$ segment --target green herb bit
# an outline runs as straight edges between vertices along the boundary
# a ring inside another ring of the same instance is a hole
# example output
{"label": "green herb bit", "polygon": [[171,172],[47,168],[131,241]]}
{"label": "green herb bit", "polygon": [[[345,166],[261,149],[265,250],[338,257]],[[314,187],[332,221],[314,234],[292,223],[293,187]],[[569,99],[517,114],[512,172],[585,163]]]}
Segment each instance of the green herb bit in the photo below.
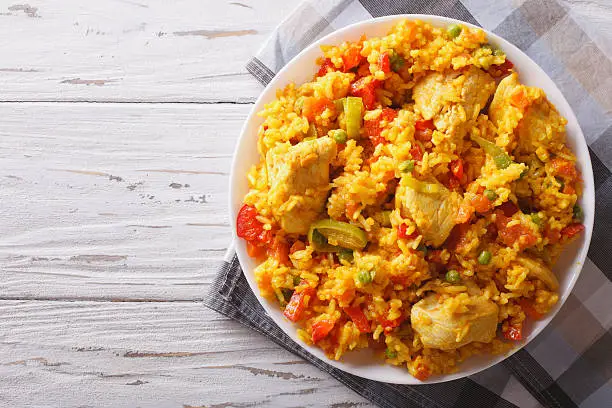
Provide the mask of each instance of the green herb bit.
{"label": "green herb bit", "polygon": [[392,350],[388,348],[385,350],[385,354],[388,359],[393,359],[397,357],[397,352]]}
{"label": "green herb bit", "polygon": [[426,256],[428,252],[428,248],[422,243],[418,245],[417,250],[423,252],[423,255]]}
{"label": "green herb bit", "polygon": [[414,160],[408,160],[401,162],[398,167],[400,171],[400,172],[404,173],[411,172],[414,170],[415,164]]}
{"label": "green herb bit", "polygon": [[371,272],[363,270],[358,273],[357,277],[360,283],[361,282],[363,284],[368,284],[372,282],[372,276]]}
{"label": "green herb bit", "polygon": [[495,201],[498,196],[496,192],[493,190],[486,189],[484,192],[484,196],[490,201]]}
{"label": "green herb bit", "polygon": [[301,282],[302,279],[301,278],[299,275],[297,275],[293,277],[293,280],[294,286],[298,286]]}
{"label": "green herb bit", "polygon": [[573,216],[577,221],[582,222],[584,219],[584,213],[581,207],[577,204],[573,206]]}
{"label": "green herb bit", "polygon": [[390,63],[391,69],[395,72],[399,71],[405,63],[405,61],[403,57],[393,50],[390,56]]}
{"label": "green herb bit", "polygon": [[338,257],[340,261],[345,261],[349,263],[352,263],[354,259],[353,250],[345,248],[341,248],[338,252]]}
{"label": "green herb bit", "polygon": [[478,259],[479,264],[484,265],[488,265],[490,262],[492,258],[492,255],[490,251],[484,250],[479,254]]}
{"label": "green herb bit", "polygon": [[446,273],[445,277],[446,281],[453,284],[458,283],[461,281],[461,277],[458,271],[454,270],[450,270]]}
{"label": "green herb bit", "polygon": [[348,136],[347,132],[341,129],[334,129],[336,130],[331,130],[330,133],[333,138],[337,143],[341,144],[345,144],[348,138]]}
{"label": "green herb bit", "polygon": [[462,28],[460,25],[456,24],[452,24],[448,26],[447,31],[448,34],[451,39],[453,39],[457,38],[460,34],[462,30]]}
{"label": "green herb bit", "polygon": [[281,291],[285,302],[289,302],[294,292],[293,290],[286,288],[281,288]]}
{"label": "green herb bit", "polygon": [[539,227],[541,227],[543,223],[543,220],[541,216],[537,213],[532,213],[531,215],[530,213],[531,220]]}

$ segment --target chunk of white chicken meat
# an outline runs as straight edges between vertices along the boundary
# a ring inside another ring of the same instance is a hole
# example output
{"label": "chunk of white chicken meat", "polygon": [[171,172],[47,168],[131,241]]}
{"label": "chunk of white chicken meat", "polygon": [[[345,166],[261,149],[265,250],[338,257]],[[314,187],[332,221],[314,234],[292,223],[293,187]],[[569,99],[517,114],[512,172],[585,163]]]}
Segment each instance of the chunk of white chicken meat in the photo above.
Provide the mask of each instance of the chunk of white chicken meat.
{"label": "chunk of white chicken meat", "polygon": [[437,294],[432,294],[413,305],[411,312],[411,326],[419,335],[421,341],[425,347],[446,350],[452,350],[474,341],[488,343],[495,337],[498,321],[498,306],[484,296],[470,296],[466,294],[457,295],[465,299],[452,297],[440,302]]}
{"label": "chunk of white chicken meat", "polygon": [[559,290],[559,283],[557,278],[554,274],[551,269],[542,262],[533,258],[524,255],[520,255],[516,257],[516,262],[528,270],[528,276],[534,278],[538,279],[544,283],[548,288],[554,291]]}
{"label": "chunk of white chicken meat", "polygon": [[268,176],[268,184],[270,188],[268,195],[268,203],[272,209],[274,216],[287,233],[307,234],[310,225],[324,209],[325,204],[330,187],[329,178],[329,171],[330,163],[336,155],[337,150],[335,141],[326,136],[318,139],[304,141],[292,146],[282,144],[270,149],[266,155],[266,165]]}
{"label": "chunk of white chicken meat", "polygon": [[452,71],[445,73],[434,72],[427,75],[416,84],[413,91],[413,96],[415,103],[415,110],[426,120],[433,119],[436,129],[452,134],[459,133],[459,137],[463,136],[466,130],[462,125],[466,122],[476,118],[478,114],[485,106],[495,89],[495,81],[489,74],[473,66],[465,71]]}
{"label": "chunk of white chicken meat", "polygon": [[456,218],[459,207],[461,203],[461,197],[458,193],[450,191],[440,184],[435,182],[438,192],[432,193],[418,191],[405,182],[405,178],[410,176],[404,176],[401,180],[396,192],[396,208],[400,209],[402,215],[411,217],[415,222],[426,243],[435,247],[441,246],[448,237],[456,223]]}

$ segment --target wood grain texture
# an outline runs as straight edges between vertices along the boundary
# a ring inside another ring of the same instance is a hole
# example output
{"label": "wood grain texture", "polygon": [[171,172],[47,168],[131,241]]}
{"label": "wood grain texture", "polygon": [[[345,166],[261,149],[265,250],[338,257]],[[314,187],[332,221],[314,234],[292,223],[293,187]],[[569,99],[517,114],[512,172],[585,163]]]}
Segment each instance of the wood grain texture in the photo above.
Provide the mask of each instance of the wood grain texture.
{"label": "wood grain texture", "polygon": [[262,87],[247,74],[245,65],[282,18],[297,5],[298,1],[248,1],[189,0],[173,1],[155,0],[141,1],[109,0],[98,2],[36,0],[26,4],[0,0],[0,46],[3,56],[0,66],[0,101],[140,101],[225,102],[244,103],[254,102]]}
{"label": "wood grain texture", "polygon": [[255,333],[203,307],[200,302],[220,264],[230,238],[227,198],[231,154],[243,121],[262,88],[244,69],[245,63],[297,1],[176,1],[122,0],[99,2],[65,1],[61,3],[41,0],[24,3],[0,1],[0,45],[3,51],[0,73],[0,346],[0,406],[67,407],[177,407],[324,406],[341,407],[370,406],[366,401],[327,375]]}
{"label": "wood grain texture", "polygon": [[0,128],[0,200],[4,208],[0,215],[0,262],[3,266],[3,277],[0,281],[0,298],[60,298],[197,300],[202,298],[203,292],[219,265],[231,237],[227,212],[227,193],[231,154],[243,120],[250,109],[250,105],[146,104],[120,104],[0,103],[0,115],[3,119]]}
{"label": "wood grain texture", "polygon": [[166,303],[133,303],[33,301],[0,301],[0,325],[2,332],[0,339],[0,406],[73,407],[125,407],[144,406],[167,407],[240,407],[263,406],[294,407],[354,407],[369,406],[361,398],[332,378],[257,334],[223,318],[199,304],[190,302]]}

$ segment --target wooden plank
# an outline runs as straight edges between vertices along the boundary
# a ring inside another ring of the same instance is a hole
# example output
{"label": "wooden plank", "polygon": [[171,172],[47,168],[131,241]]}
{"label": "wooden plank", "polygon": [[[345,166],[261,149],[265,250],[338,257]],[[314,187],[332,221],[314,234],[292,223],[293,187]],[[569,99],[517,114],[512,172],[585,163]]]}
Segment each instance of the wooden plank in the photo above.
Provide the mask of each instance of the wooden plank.
{"label": "wooden plank", "polygon": [[27,8],[12,1],[1,0],[0,5],[0,46],[4,54],[0,66],[0,101],[128,101],[253,102],[261,91],[261,85],[246,72],[245,65],[261,46],[275,26],[297,5],[299,1],[250,1],[187,0],[177,1],[149,0],[96,2],[39,0]]}
{"label": "wooden plank", "polygon": [[206,309],[199,303],[145,303],[0,301],[0,325],[3,329],[0,345],[0,376],[3,380],[0,389],[0,401],[7,406],[117,407],[130,406],[174,407],[178,406],[237,407],[258,406],[345,407],[370,406],[365,400],[313,366],[304,362],[263,337]]}
{"label": "wooden plank", "polygon": [[227,208],[227,197],[230,162],[235,142],[250,105],[143,104],[0,103],[0,163],[0,200],[3,210],[0,214],[0,263],[2,267],[0,298],[121,299],[199,299],[215,273],[231,238]]}

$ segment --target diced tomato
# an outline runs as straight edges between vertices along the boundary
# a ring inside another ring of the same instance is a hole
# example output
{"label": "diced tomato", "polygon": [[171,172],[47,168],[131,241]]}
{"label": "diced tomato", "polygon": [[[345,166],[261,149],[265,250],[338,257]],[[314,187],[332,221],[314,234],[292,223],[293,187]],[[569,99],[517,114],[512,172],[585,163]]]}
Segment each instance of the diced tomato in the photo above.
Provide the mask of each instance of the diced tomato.
{"label": "diced tomato", "polygon": [[508,327],[508,329],[503,331],[503,334],[505,338],[509,340],[518,341],[522,340],[522,325],[520,326],[512,326],[512,325]]}
{"label": "diced tomato", "polygon": [[386,107],[382,109],[381,118],[387,122],[390,122],[394,120],[397,116],[397,112],[396,110],[391,108]]}
{"label": "diced tomato", "polygon": [[495,78],[501,78],[506,76],[510,74],[512,69],[514,65],[513,64],[510,60],[506,59],[505,62],[499,65],[493,65],[488,69],[489,74]]}
{"label": "diced tomato", "polygon": [[567,178],[570,180],[575,180],[578,178],[578,174],[574,164],[571,161],[557,157],[557,158],[552,159],[551,164],[554,174],[563,177]]}
{"label": "diced tomato", "polygon": [[441,264],[447,263],[443,261],[441,256],[443,251],[439,249],[435,249],[437,250],[432,250],[428,251],[427,256],[427,260],[434,263]]}
{"label": "diced tomato", "polygon": [[544,232],[544,236],[548,239],[549,243],[554,244],[558,242],[560,240],[561,236],[560,230],[556,229],[552,229],[547,225],[545,228]]}
{"label": "diced tomato", "polygon": [[369,64],[368,62],[360,64],[357,70],[357,78],[361,78],[370,75]]}
{"label": "diced tomato", "polygon": [[346,72],[360,65],[363,58],[360,53],[361,53],[360,47],[356,45],[352,45],[346,52],[342,57],[344,66],[344,71]]}
{"label": "diced tomato", "polygon": [[419,363],[415,369],[414,377],[421,381],[424,381],[428,379],[431,375],[431,371],[426,365]]}
{"label": "diced tomato", "polygon": [[576,192],[575,188],[571,185],[571,182],[567,182],[564,186],[562,192],[565,194],[575,194]]}
{"label": "diced tomato", "polygon": [[514,203],[510,201],[507,201],[503,203],[498,207],[497,208],[501,210],[506,217],[510,217],[514,215],[517,211],[518,213],[518,208]]}
{"label": "diced tomato", "polygon": [[263,224],[256,219],[257,215],[257,211],[254,207],[245,204],[241,208],[237,216],[237,233],[238,237],[243,238],[248,241],[254,241],[264,232]]}
{"label": "diced tomato", "polygon": [[422,148],[417,144],[415,144],[411,147],[410,152],[410,153],[413,159],[417,161],[421,161],[423,158],[423,153]]}
{"label": "diced tomato", "polygon": [[415,124],[415,130],[424,130],[428,129],[431,130],[435,130],[435,126],[432,119],[428,120],[420,119],[422,120],[417,120]]}
{"label": "diced tomato", "polygon": [[397,229],[398,237],[402,239],[408,239],[415,238],[419,234],[417,230],[416,229],[410,234],[407,233],[407,228],[408,228],[407,224],[403,223],[397,227]]}
{"label": "diced tomato", "polygon": [[383,317],[378,319],[386,334],[390,333],[393,329],[400,326],[401,324],[405,319],[405,318],[402,314],[401,316],[395,319],[391,320],[387,320],[387,319]]}
{"label": "diced tomato", "polygon": [[457,214],[455,221],[459,224],[467,223],[470,219],[475,210],[473,206],[467,203],[462,203],[459,208]]}
{"label": "diced tomato", "polygon": [[321,65],[317,73],[317,77],[323,76],[327,74],[328,72],[333,71],[335,70],[335,66],[331,60],[332,59],[326,58]]}
{"label": "diced tomato", "polygon": [[458,179],[454,177],[448,177],[448,178],[445,184],[450,190],[454,190],[458,188],[459,187],[461,183],[460,183],[459,179]]}
{"label": "diced tomato", "polygon": [[331,319],[321,319],[312,324],[312,341],[315,343],[326,337],[330,333],[333,328],[335,324],[335,320]]}
{"label": "diced tomato", "polygon": [[567,226],[561,230],[561,236],[565,237],[565,238],[569,239],[580,233],[580,232],[584,231],[585,227],[583,224],[578,223],[574,223]]}
{"label": "diced tomato", "polygon": [[534,320],[538,320],[542,318],[543,315],[536,310],[535,309],[531,301],[527,300],[528,299],[521,298],[518,302],[521,307],[521,308],[525,314],[529,317]]}
{"label": "diced tomato", "polygon": [[391,70],[390,60],[389,53],[387,52],[383,52],[380,56],[379,61],[379,65],[381,69],[384,73],[389,73]]}
{"label": "diced tomato", "polygon": [[522,224],[517,224],[507,228],[507,224],[510,222],[510,218],[505,216],[502,211],[496,209],[496,226],[498,229],[498,235],[503,243],[508,246],[512,246],[517,241],[521,250],[535,245],[537,237],[530,228]]}
{"label": "diced tomato", "polygon": [[363,333],[367,333],[371,332],[370,323],[362,310],[359,306],[354,306],[352,307],[346,307],[343,309],[357,327],[359,331]]}
{"label": "diced tomato", "polygon": [[382,130],[380,126],[380,122],[376,119],[372,120],[365,120],[364,123],[364,129],[365,135],[371,139],[380,136],[380,134]]}
{"label": "diced tomato", "polygon": [[415,139],[425,142],[432,140],[433,131],[435,127],[432,120],[417,120],[415,124]]}
{"label": "diced tomato", "polygon": [[[301,318],[304,311],[306,307],[306,298],[312,298],[315,294],[315,290],[309,286],[307,286],[306,280],[302,280],[294,292],[283,313],[287,318],[293,322],[297,322]],[[301,286],[303,289],[299,290]]]}
{"label": "diced tomato", "polygon": [[286,265],[290,264],[289,255],[289,244],[283,240],[282,240],[277,237],[273,242],[271,246],[268,251],[268,254],[278,261],[279,265]]}
{"label": "diced tomato", "polygon": [[474,208],[476,212],[483,213],[485,213],[491,209],[491,201],[487,199],[484,195],[478,195],[471,199],[470,200],[471,204]]}
{"label": "diced tomato", "polygon": [[259,259],[263,258],[266,254],[266,248],[262,246],[258,245],[257,245],[251,241],[247,241],[246,245],[247,249],[247,253],[250,257],[255,259]]}
{"label": "diced tomato", "polygon": [[458,159],[453,161],[450,163],[450,168],[452,173],[454,177],[460,180],[463,177],[464,173],[464,167],[462,159]]}
{"label": "diced tomato", "polygon": [[341,306],[349,304],[354,298],[355,296],[355,289],[352,288],[344,290],[338,299]]}
{"label": "diced tomato", "polygon": [[292,254],[295,252],[302,250],[304,250],[306,247],[305,243],[300,240],[296,240],[292,245],[289,252]]}
{"label": "diced tomato", "polygon": [[363,77],[352,83],[349,90],[349,94],[352,96],[361,97],[363,101],[364,105],[366,109],[370,110],[374,109],[377,101],[376,93],[376,89],[380,86],[380,81],[374,80],[370,77]]}
{"label": "diced tomato", "polygon": [[327,108],[335,112],[335,107],[334,103],[330,99],[323,97],[319,98],[313,97],[305,97],[304,101],[302,113],[309,121],[313,122],[316,116],[321,114]]}
{"label": "diced tomato", "polygon": [[264,245],[269,244],[271,243],[273,238],[273,234],[271,230],[263,230],[258,236],[257,240],[260,245]]}

